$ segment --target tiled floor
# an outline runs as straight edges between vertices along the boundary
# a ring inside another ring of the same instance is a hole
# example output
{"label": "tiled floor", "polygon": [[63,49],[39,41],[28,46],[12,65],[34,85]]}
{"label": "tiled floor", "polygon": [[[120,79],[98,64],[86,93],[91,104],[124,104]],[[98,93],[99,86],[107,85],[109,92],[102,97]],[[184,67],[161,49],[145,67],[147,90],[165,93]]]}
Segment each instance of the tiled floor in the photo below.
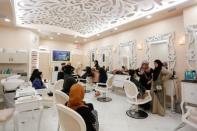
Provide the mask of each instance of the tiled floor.
{"label": "tiled floor", "polygon": [[[98,102],[94,96],[94,92],[86,94],[86,102],[90,102],[94,104],[95,108],[98,110],[100,125],[100,131],[173,131],[181,122],[181,115],[169,112],[168,110],[167,113],[165,117],[161,117],[157,115],[154,115],[150,113],[148,118],[143,120],[139,120],[133,119],[125,115],[126,110],[130,107],[126,100],[126,98],[121,90],[118,90],[114,92],[109,94],[109,95],[113,100],[114,101],[108,103],[104,103]],[[45,109],[41,125],[41,131],[56,131],[57,129],[57,114],[54,106],[53,108]],[[32,119],[30,119],[32,114],[30,113],[24,113],[19,119],[23,121],[20,125],[20,131],[36,131],[36,122],[37,124],[36,111],[34,114],[35,117]],[[186,126],[178,131],[197,131],[191,127],[187,126]],[[6,131],[13,131],[12,129],[13,125],[11,120],[7,125],[6,127]]]}

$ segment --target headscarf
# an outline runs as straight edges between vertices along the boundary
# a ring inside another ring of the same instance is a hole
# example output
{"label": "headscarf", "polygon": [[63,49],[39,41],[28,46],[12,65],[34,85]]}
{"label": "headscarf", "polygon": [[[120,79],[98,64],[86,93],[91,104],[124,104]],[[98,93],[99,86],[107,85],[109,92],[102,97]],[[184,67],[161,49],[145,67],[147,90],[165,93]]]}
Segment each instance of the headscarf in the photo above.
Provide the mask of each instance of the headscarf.
{"label": "headscarf", "polygon": [[153,81],[156,81],[158,78],[162,69],[163,65],[163,64],[160,60],[156,60],[153,62],[158,64],[158,67],[155,67],[153,74]]}
{"label": "headscarf", "polygon": [[70,89],[72,86],[73,85],[77,83],[77,81],[72,77],[65,77],[64,79],[63,90],[62,91],[67,94],[69,94],[70,90]]}
{"label": "headscarf", "polygon": [[84,98],[85,92],[83,86],[79,84],[75,84],[71,87],[69,95],[69,100],[67,104],[67,106],[74,110],[76,110],[81,107],[86,107],[83,100]]}
{"label": "headscarf", "polygon": [[38,72],[39,74],[39,69],[34,69],[31,75],[30,80],[33,84],[34,79],[35,81],[35,76],[36,76]]}

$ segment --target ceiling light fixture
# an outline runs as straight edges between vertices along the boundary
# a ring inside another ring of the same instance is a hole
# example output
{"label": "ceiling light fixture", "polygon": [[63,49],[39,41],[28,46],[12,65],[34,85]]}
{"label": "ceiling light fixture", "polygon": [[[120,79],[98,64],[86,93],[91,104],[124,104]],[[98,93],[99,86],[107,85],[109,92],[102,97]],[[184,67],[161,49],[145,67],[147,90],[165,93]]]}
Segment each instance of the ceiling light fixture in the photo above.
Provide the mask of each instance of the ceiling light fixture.
{"label": "ceiling light fixture", "polygon": [[148,19],[152,18],[152,15],[149,15],[145,17]]}
{"label": "ceiling light fixture", "polygon": [[36,31],[41,32],[41,30],[39,29]]}
{"label": "ceiling light fixture", "polygon": [[10,22],[11,20],[7,18],[4,18],[5,23],[6,22]]}

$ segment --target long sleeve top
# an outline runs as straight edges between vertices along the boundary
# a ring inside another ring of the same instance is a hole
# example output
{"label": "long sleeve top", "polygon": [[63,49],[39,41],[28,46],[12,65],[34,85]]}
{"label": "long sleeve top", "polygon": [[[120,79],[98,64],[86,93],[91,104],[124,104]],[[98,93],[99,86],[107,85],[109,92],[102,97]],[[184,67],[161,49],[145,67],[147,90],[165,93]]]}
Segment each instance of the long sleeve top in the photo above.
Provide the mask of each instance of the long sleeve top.
{"label": "long sleeve top", "polygon": [[96,122],[95,116],[92,114],[91,110],[87,107],[81,107],[77,109],[76,112],[77,112],[81,115],[85,122],[86,126],[86,131],[96,131],[95,127],[94,126],[94,125]]}

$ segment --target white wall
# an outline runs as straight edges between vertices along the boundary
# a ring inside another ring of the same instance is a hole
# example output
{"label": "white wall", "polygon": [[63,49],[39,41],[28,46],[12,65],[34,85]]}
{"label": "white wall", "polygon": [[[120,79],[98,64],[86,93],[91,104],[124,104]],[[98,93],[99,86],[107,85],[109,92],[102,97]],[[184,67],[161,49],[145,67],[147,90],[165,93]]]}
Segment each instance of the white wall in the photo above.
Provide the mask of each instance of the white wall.
{"label": "white wall", "polygon": [[23,29],[18,28],[14,28],[4,27],[0,26],[0,48],[4,48],[17,49],[30,49],[34,48],[37,49],[39,45],[39,38],[36,34],[31,31]]}
{"label": "white wall", "polygon": [[[183,77],[183,73],[187,67],[186,64],[186,55],[185,57],[186,51],[186,45],[180,45],[179,43],[180,39],[185,36],[184,29],[183,16],[179,16],[175,17],[163,20],[147,25],[131,30],[127,31],[111,36],[95,41],[89,43],[84,46],[84,51],[86,55],[86,60],[83,61],[87,64],[88,62],[87,54],[88,50],[103,47],[108,45],[112,45],[113,47],[117,47],[120,43],[127,42],[131,40],[136,40],[137,42],[137,44],[141,44],[143,45],[143,49],[141,50],[137,50],[137,61],[138,67],[140,66],[142,61],[145,59],[145,55],[144,40],[148,37],[154,36],[154,35],[158,34],[162,34],[171,32],[175,32],[175,39],[174,43],[176,50],[177,57],[176,59],[177,63],[176,66],[176,70],[178,74],[182,79]],[[113,64],[113,68],[117,68],[118,63],[117,58],[114,58]]]}
{"label": "white wall", "polygon": [[[76,44],[64,42],[63,41],[49,40],[40,40],[40,47],[48,48],[49,52],[47,53],[40,53],[40,67],[38,67],[42,70],[44,77],[45,78],[50,79],[52,78],[51,73],[52,75],[53,68],[54,66],[58,66],[61,67],[61,63],[63,62],[55,62],[51,61],[51,51],[54,50],[61,50],[70,51],[71,53],[71,61],[70,61],[75,68],[79,63],[83,63],[83,50],[78,46]],[[43,59],[45,60],[42,60]]]}

